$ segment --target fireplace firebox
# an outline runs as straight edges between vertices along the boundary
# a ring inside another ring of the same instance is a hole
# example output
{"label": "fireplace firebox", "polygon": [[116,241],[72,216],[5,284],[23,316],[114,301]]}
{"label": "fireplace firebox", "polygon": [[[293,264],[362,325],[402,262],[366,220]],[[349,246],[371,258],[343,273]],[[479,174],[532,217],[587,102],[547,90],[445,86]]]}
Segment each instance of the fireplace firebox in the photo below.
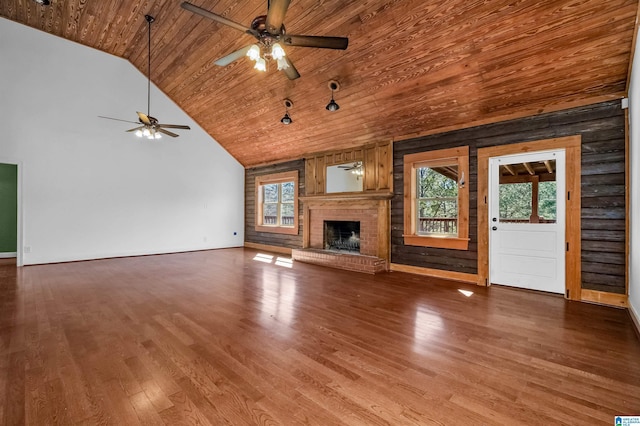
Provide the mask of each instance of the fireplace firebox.
{"label": "fireplace firebox", "polygon": [[325,250],[341,251],[353,253],[360,253],[360,222],[356,221],[324,221],[324,246]]}

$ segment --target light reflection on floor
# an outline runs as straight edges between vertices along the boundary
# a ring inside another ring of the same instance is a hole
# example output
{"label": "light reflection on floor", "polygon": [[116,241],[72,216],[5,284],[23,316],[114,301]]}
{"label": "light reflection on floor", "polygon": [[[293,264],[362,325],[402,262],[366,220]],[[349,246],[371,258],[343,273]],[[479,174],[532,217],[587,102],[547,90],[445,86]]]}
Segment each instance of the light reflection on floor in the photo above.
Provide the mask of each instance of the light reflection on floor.
{"label": "light reflection on floor", "polygon": [[257,253],[253,260],[266,263],[271,263],[275,263],[275,265],[284,267],[288,268],[292,268],[293,264],[293,260],[294,259],[280,256],[277,256],[274,262],[274,257],[275,256],[261,253]]}
{"label": "light reflection on floor", "polygon": [[472,291],[459,289],[458,291],[462,294],[467,297],[471,297],[474,293]]}
{"label": "light reflection on floor", "polygon": [[423,306],[418,306],[415,313],[414,328],[414,352],[421,352],[428,350],[429,346],[433,345],[432,338],[444,330],[444,324],[442,319],[439,314]]}
{"label": "light reflection on floor", "polygon": [[283,274],[278,274],[274,276],[273,271],[264,270],[262,280],[261,319],[265,324],[270,323],[275,319],[288,327],[292,323],[295,311],[294,306],[296,299],[296,282],[293,278]]}

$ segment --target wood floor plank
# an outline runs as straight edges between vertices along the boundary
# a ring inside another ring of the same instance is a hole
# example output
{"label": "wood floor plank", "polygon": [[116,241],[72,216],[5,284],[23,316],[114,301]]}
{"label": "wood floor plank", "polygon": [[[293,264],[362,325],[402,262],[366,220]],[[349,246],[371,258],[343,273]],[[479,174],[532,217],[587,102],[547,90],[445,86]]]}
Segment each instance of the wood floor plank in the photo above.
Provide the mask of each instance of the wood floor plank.
{"label": "wood floor plank", "polygon": [[[294,262],[291,268],[254,260],[257,250],[239,248],[187,253],[32,266],[0,265],[0,425],[72,424],[83,425],[161,424],[174,425],[368,425],[519,424],[530,425],[571,424],[609,425],[615,415],[640,415],[640,343],[625,310],[566,301],[562,297],[499,286],[480,287],[397,272],[369,275]],[[459,290],[473,292],[467,298]]]}

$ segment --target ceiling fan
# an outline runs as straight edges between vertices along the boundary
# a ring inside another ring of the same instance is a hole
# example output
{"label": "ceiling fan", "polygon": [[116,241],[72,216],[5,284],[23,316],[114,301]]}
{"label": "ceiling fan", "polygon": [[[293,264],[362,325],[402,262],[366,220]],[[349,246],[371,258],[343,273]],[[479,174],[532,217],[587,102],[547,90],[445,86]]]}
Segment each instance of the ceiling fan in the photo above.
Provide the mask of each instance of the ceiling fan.
{"label": "ceiling fan", "polygon": [[346,172],[350,172],[351,174],[355,175],[357,181],[358,180],[364,175],[363,165],[362,161],[356,161],[351,165],[347,164],[343,165],[340,165],[337,167],[342,169]]}
{"label": "ceiling fan", "polygon": [[102,118],[131,123],[139,125],[139,126],[125,131],[128,132],[135,132],[136,136],[141,137],[146,137],[149,139],[158,139],[164,134],[173,137],[178,137],[179,135],[168,130],[166,128],[177,129],[181,129],[190,130],[189,125],[160,124],[156,118],[150,115],[150,86],[151,64],[151,25],[156,19],[150,15],[144,15],[148,25],[148,61],[147,114],[141,112],[137,112],[138,118],[138,122],[108,117],[98,116]]}
{"label": "ceiling fan", "polygon": [[266,72],[266,62],[272,59],[277,60],[278,70],[282,70],[291,81],[301,77],[289,58],[287,58],[281,43],[287,46],[322,48],[345,50],[348,45],[348,38],[344,37],[313,36],[305,35],[287,35],[283,21],[291,0],[268,0],[268,10],[267,15],[256,16],[253,20],[250,28],[187,2],[181,4],[182,8],[250,35],[257,39],[257,44],[246,46],[215,61],[217,66],[225,66],[245,56],[257,62],[253,68]]}
{"label": "ceiling fan", "polygon": [[357,161],[351,165],[339,165],[338,168],[345,169],[345,171],[349,171],[359,169],[363,168],[362,167],[362,163],[361,161]]}

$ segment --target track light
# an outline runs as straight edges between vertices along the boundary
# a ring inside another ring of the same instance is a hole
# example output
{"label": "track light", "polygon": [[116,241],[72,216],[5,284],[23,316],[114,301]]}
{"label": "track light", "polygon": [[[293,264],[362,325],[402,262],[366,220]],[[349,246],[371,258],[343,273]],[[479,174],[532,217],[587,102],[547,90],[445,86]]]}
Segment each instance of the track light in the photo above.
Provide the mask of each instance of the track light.
{"label": "track light", "polygon": [[340,87],[338,82],[334,80],[331,80],[328,84],[328,85],[331,90],[331,99],[329,103],[327,104],[326,108],[327,110],[332,112],[336,111],[341,107],[335,102],[333,94],[334,92],[335,91],[339,90]]}
{"label": "track light", "polygon": [[289,113],[285,113],[285,114],[280,121],[284,124],[287,125],[291,124],[292,122],[292,120],[288,114]]}
{"label": "track light", "polygon": [[37,3],[41,5],[46,6],[50,5],[50,1],[48,0],[33,0]]}
{"label": "track light", "polygon": [[293,121],[289,115],[288,113],[288,109],[293,106],[293,104],[291,100],[287,99],[284,100],[285,110],[285,114],[280,121],[281,121],[282,124],[288,125],[292,123]]}

